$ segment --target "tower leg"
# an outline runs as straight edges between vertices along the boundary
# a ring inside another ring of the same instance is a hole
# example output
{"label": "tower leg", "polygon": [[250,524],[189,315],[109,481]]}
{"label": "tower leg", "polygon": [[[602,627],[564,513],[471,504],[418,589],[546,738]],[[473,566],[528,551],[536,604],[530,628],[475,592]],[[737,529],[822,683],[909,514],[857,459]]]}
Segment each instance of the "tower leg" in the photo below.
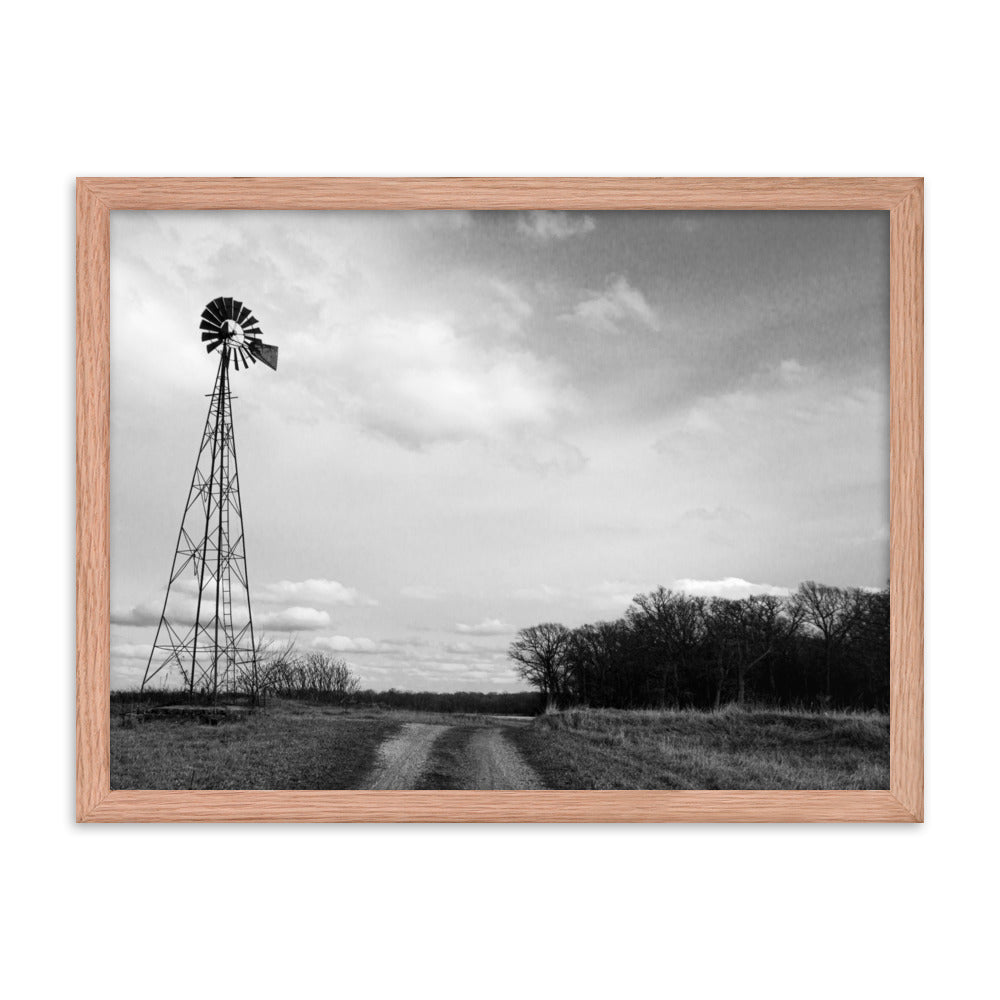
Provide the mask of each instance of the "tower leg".
{"label": "tower leg", "polygon": [[140,689],[145,690],[157,676],[167,689],[179,684],[192,699],[199,693],[216,701],[220,690],[233,694],[256,689],[257,664],[246,565],[246,556],[231,406],[231,389],[228,370],[231,354],[224,345],[178,537],[160,619]]}

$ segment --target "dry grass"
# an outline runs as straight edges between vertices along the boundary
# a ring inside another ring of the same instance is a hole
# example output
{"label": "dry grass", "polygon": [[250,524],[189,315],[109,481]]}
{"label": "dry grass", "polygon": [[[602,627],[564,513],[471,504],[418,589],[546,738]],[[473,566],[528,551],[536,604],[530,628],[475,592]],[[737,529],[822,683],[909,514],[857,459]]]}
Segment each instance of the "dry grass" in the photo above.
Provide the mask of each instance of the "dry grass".
{"label": "dry grass", "polygon": [[438,739],[419,787],[444,788],[461,787],[469,767],[469,741],[477,726],[500,726],[548,787],[559,789],[873,789],[888,788],[888,718],[884,715],[729,709],[720,712],[575,710],[550,713],[524,724],[483,716],[446,715],[375,708],[345,708],[280,701],[242,721],[210,726],[191,721],[153,719],[132,723],[123,712],[112,713],[112,787],[116,789],[358,789],[374,763],[379,745],[405,722],[440,723],[451,727]]}
{"label": "dry grass", "polygon": [[511,739],[552,789],[886,789],[889,784],[889,717],[873,713],[860,714],[728,709],[718,712],[676,711],[629,711],[577,709],[550,713],[510,732]]}
{"label": "dry grass", "polygon": [[469,787],[464,781],[471,766],[470,751],[470,741],[477,727],[464,725],[450,727],[435,741],[425,769],[416,787],[423,790],[449,790]]}
{"label": "dry grass", "polygon": [[113,711],[111,738],[112,789],[356,789],[372,765],[379,744],[398,729],[400,720],[387,716],[349,715],[341,709],[278,701],[243,721],[210,726],[195,721],[153,720],[138,722]]}

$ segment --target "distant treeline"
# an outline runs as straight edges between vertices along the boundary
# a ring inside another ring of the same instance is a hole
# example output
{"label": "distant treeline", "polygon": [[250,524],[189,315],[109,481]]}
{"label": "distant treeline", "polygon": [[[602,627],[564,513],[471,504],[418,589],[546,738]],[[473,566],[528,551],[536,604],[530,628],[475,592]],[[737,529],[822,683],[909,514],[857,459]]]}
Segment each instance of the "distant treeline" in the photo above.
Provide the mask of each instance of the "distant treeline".
{"label": "distant treeline", "polygon": [[555,706],[713,708],[726,703],[887,710],[889,702],[889,590],[841,589],[807,581],[789,598],[758,594],[738,600],[692,596],[662,588],[636,597],[622,618],[570,629],[552,622],[521,629],[508,651],[521,677],[537,689],[547,704]]}
{"label": "distant treeline", "polygon": [[359,691],[351,703],[359,705],[374,705],[395,709],[404,709],[442,713],[457,713],[501,715],[536,715],[544,710],[546,702],[541,694],[533,691],[511,692],[414,692],[392,689],[388,691]]}
{"label": "distant treeline", "polygon": [[[240,674],[240,683],[235,691],[220,691],[218,697],[222,701],[262,706],[275,697],[319,704],[371,708],[401,709],[451,714],[536,715],[544,710],[547,700],[536,691],[506,692],[417,692],[392,689],[385,691],[363,690],[345,662],[328,654],[314,653],[296,656],[290,643],[282,650],[262,649],[253,677],[249,668]],[[123,711],[179,703],[212,704],[215,700],[209,690],[148,688],[140,694],[137,690],[119,690],[110,692],[112,705]]]}

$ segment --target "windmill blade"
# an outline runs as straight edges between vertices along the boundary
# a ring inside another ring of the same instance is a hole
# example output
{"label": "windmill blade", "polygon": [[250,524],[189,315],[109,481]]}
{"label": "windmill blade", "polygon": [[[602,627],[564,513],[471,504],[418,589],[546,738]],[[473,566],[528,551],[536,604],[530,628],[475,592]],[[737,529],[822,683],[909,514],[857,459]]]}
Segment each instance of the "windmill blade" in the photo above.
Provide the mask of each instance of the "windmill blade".
{"label": "windmill blade", "polygon": [[208,304],[202,314],[202,318],[213,319],[221,325],[225,320],[223,300],[218,297]]}
{"label": "windmill blade", "polygon": [[262,343],[263,332],[251,310],[240,300],[230,297],[217,297],[207,304],[201,315],[199,329],[207,354],[222,348],[227,366],[231,356],[234,371],[246,370],[260,360],[274,371],[277,367],[278,347]]}
{"label": "windmill blade", "polygon": [[278,347],[257,341],[251,341],[249,345],[251,352],[261,361],[273,370],[276,370],[278,358]]}

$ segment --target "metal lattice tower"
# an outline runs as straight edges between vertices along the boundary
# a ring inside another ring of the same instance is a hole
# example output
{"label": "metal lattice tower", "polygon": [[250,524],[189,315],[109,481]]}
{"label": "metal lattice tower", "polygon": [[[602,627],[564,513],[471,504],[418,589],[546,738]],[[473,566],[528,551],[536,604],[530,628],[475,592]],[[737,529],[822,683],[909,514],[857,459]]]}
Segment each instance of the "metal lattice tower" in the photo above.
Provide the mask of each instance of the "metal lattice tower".
{"label": "metal lattice tower", "polygon": [[236,299],[221,298],[211,301],[202,314],[201,329],[207,352],[220,354],[213,392],[178,537],[159,624],[142,683],[142,690],[158,675],[166,686],[179,680],[192,696],[196,691],[216,699],[221,694],[235,694],[257,672],[256,649],[247,569],[243,519],[231,402],[230,365],[236,372],[260,361],[276,370],[278,348],[260,342],[261,331],[249,309]]}

